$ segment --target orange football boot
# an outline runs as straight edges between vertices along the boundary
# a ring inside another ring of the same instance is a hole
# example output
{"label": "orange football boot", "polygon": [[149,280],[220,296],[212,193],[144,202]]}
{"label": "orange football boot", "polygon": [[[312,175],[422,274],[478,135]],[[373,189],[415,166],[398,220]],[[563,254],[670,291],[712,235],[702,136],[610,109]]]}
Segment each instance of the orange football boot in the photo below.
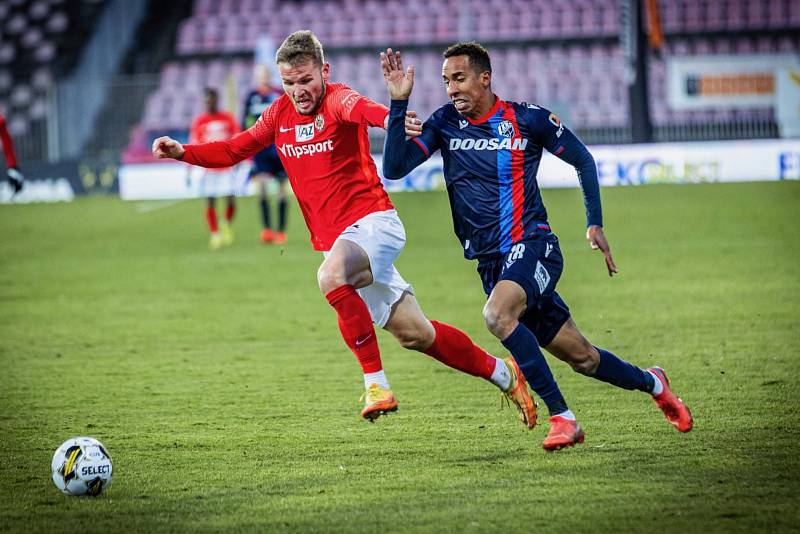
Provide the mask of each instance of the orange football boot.
{"label": "orange football boot", "polygon": [[503,360],[508,367],[511,375],[511,383],[508,389],[503,394],[507,399],[517,407],[520,420],[525,424],[528,429],[534,428],[537,421],[537,406],[535,402],[528,392],[527,383],[516,362],[513,357],[508,357]]}
{"label": "orange football boot", "polygon": [[364,394],[360,399],[365,401],[365,406],[361,413],[362,417],[372,422],[382,415],[397,411],[398,405],[396,399],[391,390],[383,388],[377,384],[371,384]]}

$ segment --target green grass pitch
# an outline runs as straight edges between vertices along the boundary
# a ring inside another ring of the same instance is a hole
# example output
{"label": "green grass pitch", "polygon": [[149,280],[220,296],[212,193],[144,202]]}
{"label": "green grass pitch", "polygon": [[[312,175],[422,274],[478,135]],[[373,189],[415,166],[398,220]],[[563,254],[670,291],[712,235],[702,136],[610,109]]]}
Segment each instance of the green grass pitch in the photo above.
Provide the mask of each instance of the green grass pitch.
{"label": "green grass pitch", "polygon": [[[299,213],[293,210],[287,248],[261,246],[255,199],[242,199],[235,226],[237,240],[230,249],[208,251],[201,200],[166,205],[136,204],[103,197],[81,199],[69,204],[0,207],[0,263],[0,531],[117,532],[279,532],[640,532],[786,531],[799,529],[800,421],[798,361],[800,354],[800,182],[777,183],[609,188],[603,191],[606,230],[621,274],[609,280],[601,256],[584,243],[582,199],[578,190],[548,190],[543,193],[567,263],[559,288],[587,338],[637,364],[665,366],[676,390],[693,409],[696,429],[688,435],[676,433],[645,394],[624,391],[578,375],[551,358],[554,374],[588,434],[585,445],[548,455],[540,448],[548,424],[526,431],[488,383],[450,370],[423,355],[401,349],[385,332],[380,334],[384,364],[400,404],[399,412],[369,425],[358,416],[362,383],[358,365],[339,337],[334,314],[316,287],[315,275],[321,256],[311,250]],[[453,232],[445,193],[393,194],[409,238],[397,267],[413,285],[427,316],[458,325],[491,352],[506,354],[482,324],[483,296],[474,265],[464,260]],[[74,435],[94,435],[106,445],[114,459],[114,482],[101,499],[70,498],[59,493],[50,480],[50,458],[58,443]]]}

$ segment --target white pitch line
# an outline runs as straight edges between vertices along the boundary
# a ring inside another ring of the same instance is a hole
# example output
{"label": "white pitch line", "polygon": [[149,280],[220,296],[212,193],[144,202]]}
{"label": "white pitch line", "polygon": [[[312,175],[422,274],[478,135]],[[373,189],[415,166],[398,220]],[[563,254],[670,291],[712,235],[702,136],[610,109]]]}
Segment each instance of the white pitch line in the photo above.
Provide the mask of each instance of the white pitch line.
{"label": "white pitch line", "polygon": [[148,201],[137,203],[136,208],[135,208],[138,213],[143,214],[152,212],[173,206],[177,204],[185,201],[187,199],[176,199],[178,200],[164,201]]}

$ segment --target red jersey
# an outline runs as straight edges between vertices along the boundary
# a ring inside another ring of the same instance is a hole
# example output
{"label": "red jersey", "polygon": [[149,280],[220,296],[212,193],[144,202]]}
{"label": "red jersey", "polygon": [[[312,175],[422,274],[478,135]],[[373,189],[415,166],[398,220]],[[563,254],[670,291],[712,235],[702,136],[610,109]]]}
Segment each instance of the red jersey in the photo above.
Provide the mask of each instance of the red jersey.
{"label": "red jersey", "polygon": [[0,143],[2,145],[6,160],[7,167],[12,168],[17,168],[17,162],[13,142],[6,127],[6,122],[4,117],[0,114]]}
{"label": "red jersey", "polygon": [[191,126],[190,134],[189,138],[191,143],[204,143],[227,140],[231,138],[236,134],[240,132],[240,128],[236,120],[232,114],[223,111],[219,111],[215,113],[202,113],[195,118]]}
{"label": "red jersey", "polygon": [[308,116],[297,113],[289,97],[284,94],[268,107],[252,127],[229,140],[201,145],[186,145],[183,161],[206,167],[230,166],[249,157],[271,144],[275,144],[309,229],[313,247],[317,250],[329,250],[335,240],[344,229],[369,213],[393,209],[392,204],[380,181],[369,147],[368,126],[383,127],[388,111],[386,107],[369,100],[343,84],[331,83],[326,85],[326,91],[316,115]]}

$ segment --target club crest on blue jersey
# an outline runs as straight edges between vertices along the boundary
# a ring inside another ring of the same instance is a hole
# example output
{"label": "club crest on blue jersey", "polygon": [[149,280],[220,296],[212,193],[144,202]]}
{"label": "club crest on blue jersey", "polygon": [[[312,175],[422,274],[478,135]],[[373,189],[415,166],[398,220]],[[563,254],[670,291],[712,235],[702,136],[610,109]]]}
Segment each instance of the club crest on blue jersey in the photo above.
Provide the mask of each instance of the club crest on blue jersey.
{"label": "club crest on blue jersey", "polygon": [[515,132],[514,126],[511,121],[507,120],[503,120],[498,126],[498,132],[502,137],[510,138],[514,136]]}

